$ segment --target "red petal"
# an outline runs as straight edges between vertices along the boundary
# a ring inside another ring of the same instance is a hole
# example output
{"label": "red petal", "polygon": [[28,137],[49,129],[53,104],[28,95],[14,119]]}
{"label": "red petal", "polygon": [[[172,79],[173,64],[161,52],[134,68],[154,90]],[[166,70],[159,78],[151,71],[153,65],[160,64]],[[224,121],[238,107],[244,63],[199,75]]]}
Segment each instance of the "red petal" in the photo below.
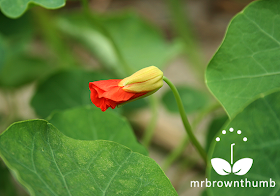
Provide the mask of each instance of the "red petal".
{"label": "red petal", "polygon": [[125,92],[122,88],[118,86],[119,87],[114,87],[109,90],[110,91],[104,92],[102,96],[109,99],[113,100],[117,102],[121,102],[126,101],[132,98],[135,94],[136,93],[133,93]]}
{"label": "red petal", "polygon": [[119,104],[129,100],[131,100],[143,95],[147,93],[137,93],[125,92],[122,88],[118,86],[118,84],[121,80],[117,79],[113,79],[111,80],[103,80],[89,83],[89,86],[91,93],[90,97],[93,104],[98,107],[103,111],[107,110],[110,106],[113,109]]}
{"label": "red petal", "polygon": [[120,79],[112,79],[108,80],[102,80],[93,82],[89,82],[96,87],[98,87],[98,88],[103,90],[106,91],[110,90],[110,88],[118,86],[118,83],[122,80]]}
{"label": "red petal", "polygon": [[118,103],[111,100],[103,97],[101,98],[98,97],[98,94],[96,90],[95,89],[91,89],[91,93],[90,97],[93,104],[97,107],[101,108],[102,111],[106,111],[110,106],[113,110],[117,105]]}

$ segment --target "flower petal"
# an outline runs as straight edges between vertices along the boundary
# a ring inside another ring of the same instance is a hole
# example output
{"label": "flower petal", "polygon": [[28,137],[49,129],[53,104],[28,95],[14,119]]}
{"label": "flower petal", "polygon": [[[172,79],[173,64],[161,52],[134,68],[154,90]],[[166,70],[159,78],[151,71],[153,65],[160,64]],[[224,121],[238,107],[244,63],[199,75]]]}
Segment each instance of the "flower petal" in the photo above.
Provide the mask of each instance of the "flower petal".
{"label": "flower petal", "polygon": [[102,111],[106,111],[110,106],[113,110],[119,103],[116,102],[109,99],[103,97],[101,98],[98,97],[98,94],[96,90],[95,89],[91,89],[91,92],[90,97],[92,102],[95,106],[100,108]]}
{"label": "flower petal", "polygon": [[124,88],[118,85],[121,80],[119,79],[112,79],[110,80],[104,80],[92,82],[89,83],[89,88],[91,92],[91,93],[90,97],[93,104],[98,107],[103,111],[105,111],[110,107],[113,109],[118,105],[127,101],[129,101],[139,97],[145,95],[146,93],[127,92],[122,89]]}
{"label": "flower petal", "polygon": [[121,102],[126,101],[132,98],[135,94],[136,93],[133,93],[125,92],[121,87],[117,86],[112,88],[108,91],[104,93],[103,94],[102,96],[109,99],[113,100],[117,102]]}
{"label": "flower petal", "polygon": [[97,87],[102,90],[105,91],[109,91],[110,89],[110,88],[118,86],[118,83],[122,80],[120,79],[112,79],[108,80],[103,80],[92,82],[89,83],[91,84],[90,88],[93,87],[91,88]]}

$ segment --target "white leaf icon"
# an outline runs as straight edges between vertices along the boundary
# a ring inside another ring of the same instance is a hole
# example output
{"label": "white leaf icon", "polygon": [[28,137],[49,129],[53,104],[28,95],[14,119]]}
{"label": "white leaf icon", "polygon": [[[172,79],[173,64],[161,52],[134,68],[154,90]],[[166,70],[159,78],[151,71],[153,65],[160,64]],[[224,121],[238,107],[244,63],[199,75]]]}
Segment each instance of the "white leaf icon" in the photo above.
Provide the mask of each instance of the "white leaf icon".
{"label": "white leaf icon", "polygon": [[219,158],[213,158],[212,160],[211,158],[211,163],[214,170],[220,175],[229,175],[231,172],[231,166],[226,160]]}
{"label": "white leaf icon", "polygon": [[250,169],[253,163],[253,159],[249,158],[244,158],[242,159],[241,159],[235,162],[233,166],[232,170],[235,175],[245,175]]}

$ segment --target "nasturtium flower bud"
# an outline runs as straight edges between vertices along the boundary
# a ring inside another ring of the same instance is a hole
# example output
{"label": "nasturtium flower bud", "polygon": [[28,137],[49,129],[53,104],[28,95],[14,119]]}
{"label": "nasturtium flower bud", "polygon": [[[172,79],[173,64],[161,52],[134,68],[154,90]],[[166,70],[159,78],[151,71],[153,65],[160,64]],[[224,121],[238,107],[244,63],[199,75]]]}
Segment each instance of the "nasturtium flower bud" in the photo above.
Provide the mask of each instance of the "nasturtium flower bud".
{"label": "nasturtium flower bud", "polygon": [[149,67],[145,68],[138,71],[132,75],[126,78],[122,79],[101,80],[101,81],[90,82],[89,86],[91,93],[90,97],[93,104],[102,109],[102,111],[106,111],[110,106],[113,110],[117,105],[123,104],[130,101],[145,97],[155,92],[163,86],[163,74],[161,70],[154,66]]}
{"label": "nasturtium flower bud", "polygon": [[154,66],[150,66],[142,69],[138,71],[132,75],[126,78],[125,78],[118,84],[124,91],[129,92],[136,92],[136,93],[153,91],[158,89],[162,87],[163,85],[163,73],[161,70]]}

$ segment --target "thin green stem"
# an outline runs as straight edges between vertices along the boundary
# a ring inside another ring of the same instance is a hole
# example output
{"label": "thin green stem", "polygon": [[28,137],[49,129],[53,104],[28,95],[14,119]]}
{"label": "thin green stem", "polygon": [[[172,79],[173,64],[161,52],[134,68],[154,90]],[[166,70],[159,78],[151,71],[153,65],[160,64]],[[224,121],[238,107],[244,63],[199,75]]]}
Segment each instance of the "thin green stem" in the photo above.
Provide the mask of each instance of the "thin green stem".
{"label": "thin green stem", "polygon": [[205,151],[197,140],[193,133],[191,126],[187,118],[186,113],[184,109],[183,104],[177,89],[176,88],[170,80],[168,80],[164,75],[163,79],[169,86],[171,89],[175,97],[178,107],[181,117],[183,124],[188,135],[190,139],[190,140],[206,163],[207,165],[207,155]]}
{"label": "thin green stem", "polygon": [[155,131],[156,124],[158,117],[158,101],[155,95],[150,95],[152,96],[149,96],[150,107],[152,111],[152,117],[147,128],[144,133],[143,141],[143,145],[147,148],[148,148],[151,142],[153,134],[154,134],[154,129]]}
{"label": "thin green stem", "polygon": [[[164,162],[162,167],[165,172],[180,156],[181,156],[184,150],[185,150],[189,143],[189,137],[186,135],[182,141],[180,143],[170,154],[166,159]],[[195,119],[192,124],[193,129],[196,130],[197,126],[205,116],[206,116],[210,113],[221,107],[221,105],[217,102],[205,108]]]}

